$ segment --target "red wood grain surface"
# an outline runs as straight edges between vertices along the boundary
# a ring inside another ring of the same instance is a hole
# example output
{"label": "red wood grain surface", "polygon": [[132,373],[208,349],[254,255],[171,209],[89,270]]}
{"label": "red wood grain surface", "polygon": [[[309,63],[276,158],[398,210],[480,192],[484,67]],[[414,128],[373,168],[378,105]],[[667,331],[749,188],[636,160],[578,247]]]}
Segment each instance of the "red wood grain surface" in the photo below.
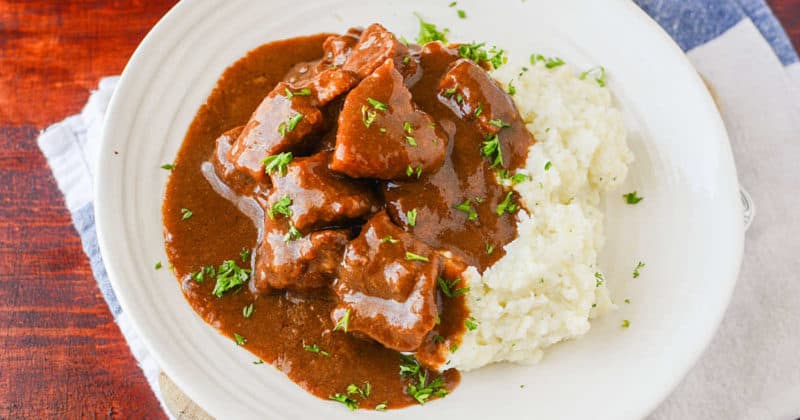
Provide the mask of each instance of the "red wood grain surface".
{"label": "red wood grain surface", "polygon": [[[34,141],[41,129],[80,110],[101,76],[120,73],[138,43],[163,14],[174,4],[174,0],[0,0],[0,197],[0,418],[164,418],[162,411],[130,353],[93,280],[89,265],[56,185]],[[796,45],[800,45],[800,0],[770,0],[771,4]]]}

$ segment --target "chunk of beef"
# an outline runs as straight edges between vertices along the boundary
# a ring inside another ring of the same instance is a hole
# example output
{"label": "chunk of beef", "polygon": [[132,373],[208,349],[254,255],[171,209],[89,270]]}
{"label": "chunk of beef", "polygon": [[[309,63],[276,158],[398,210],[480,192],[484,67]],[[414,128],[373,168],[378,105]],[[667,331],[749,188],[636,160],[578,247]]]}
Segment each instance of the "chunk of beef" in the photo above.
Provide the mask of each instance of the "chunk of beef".
{"label": "chunk of beef", "polygon": [[434,123],[430,116],[416,107],[400,73],[396,70],[394,61],[386,60],[375,72],[363,80],[346,98],[338,123],[335,152],[330,168],[355,178],[399,179],[417,177],[424,173],[434,172],[443,164],[448,139]]}
{"label": "chunk of beef", "polygon": [[285,83],[279,83],[267,96],[256,109],[245,126],[241,134],[233,144],[229,153],[230,159],[237,170],[244,172],[258,182],[263,180],[265,176],[262,160],[267,156],[277,153],[292,150],[300,145],[305,137],[319,131],[323,126],[322,114],[311,96],[287,95],[286,90],[294,90],[291,86]]}
{"label": "chunk of beef", "polygon": [[298,238],[289,235],[290,227],[288,220],[284,218],[269,219],[265,218],[264,236],[256,252],[256,262],[253,286],[255,290],[264,293],[274,289],[306,290],[328,286],[334,278],[340,263],[348,237],[348,230],[323,230],[304,235]]}
{"label": "chunk of beef", "polygon": [[326,67],[320,63],[322,63],[322,59],[305,62],[300,62],[294,65],[287,73],[282,80],[292,85],[297,85],[307,82],[319,73],[319,72]]}
{"label": "chunk of beef", "polygon": [[440,100],[461,118],[476,121],[483,134],[488,135],[496,134],[506,125],[519,120],[519,114],[512,99],[485,70],[469,59],[460,59],[453,63],[448,71],[442,78],[440,84]]}
{"label": "chunk of beef", "polygon": [[348,330],[368,336],[389,348],[401,351],[412,351],[418,348],[426,335],[434,326],[438,314],[435,291],[442,264],[438,255],[429,247],[393,224],[385,212],[377,213],[364,227],[360,235],[347,246],[338,278],[333,286],[339,302],[331,314],[333,322],[337,323],[349,312]]}
{"label": "chunk of beef", "polygon": [[331,36],[326,39],[323,44],[323,48],[324,54],[321,66],[325,66],[325,68],[336,67],[342,66],[350,55],[354,46],[358,43],[363,31],[359,28],[351,28],[344,34]]}
{"label": "chunk of beef", "polygon": [[230,189],[241,195],[250,195],[253,191],[256,184],[254,180],[247,174],[236,170],[235,166],[229,158],[229,152],[235,139],[239,137],[244,127],[240,126],[225,132],[216,141],[216,145],[212,160],[216,174]]}
{"label": "chunk of beef", "polygon": [[311,95],[317,106],[324,106],[341,95],[347,92],[357,85],[359,80],[355,74],[348,71],[331,69],[327,69],[322,71],[309,80],[308,83],[300,85],[300,89],[305,88],[309,88]]}
{"label": "chunk of beef", "polygon": [[[331,152],[322,152],[310,157],[294,159],[288,167],[285,175],[277,174],[272,175],[273,189],[268,200],[271,207],[281,201],[291,200],[290,211],[290,219],[296,228],[302,231],[343,223],[353,219],[364,217],[377,210],[379,201],[366,182],[349,179],[333,172],[328,168]],[[272,217],[282,217],[282,215],[273,211]]]}
{"label": "chunk of beef", "polygon": [[405,77],[416,74],[418,65],[410,56],[408,47],[399,41],[394,34],[381,25],[376,23],[369,26],[361,35],[359,42],[355,45],[341,68],[355,73],[361,78],[365,78],[371,74],[388,59],[392,59]]}

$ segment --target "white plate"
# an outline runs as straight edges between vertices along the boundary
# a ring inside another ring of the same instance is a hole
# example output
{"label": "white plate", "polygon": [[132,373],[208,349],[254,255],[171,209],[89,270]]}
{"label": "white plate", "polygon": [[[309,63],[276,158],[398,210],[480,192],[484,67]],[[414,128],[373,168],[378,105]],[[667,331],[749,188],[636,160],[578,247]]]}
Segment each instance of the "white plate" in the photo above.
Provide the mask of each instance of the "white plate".
{"label": "white plate", "polygon": [[[449,1],[225,1],[195,0],[179,4],[163,18],[140,45],[125,70],[108,112],[96,186],[96,211],[99,241],[109,276],[122,307],[165,372],[197,403],[218,418],[348,418],[378,415],[382,418],[451,418],[478,419],[510,417],[619,419],[642,417],[655,408],[678,383],[706,347],[723,314],[736,279],[743,247],[742,213],[732,155],[723,124],[704,85],[678,47],[643,13],[628,1],[524,1],[494,2],[460,0],[457,8],[466,10],[467,20],[458,19]],[[622,108],[630,130],[629,144],[637,157],[622,193],[637,189],[646,199],[636,206],[626,206],[617,194],[606,202],[608,240],[600,261],[616,300],[632,299],[617,312],[595,323],[586,338],[553,347],[538,366],[502,364],[465,374],[458,390],[439,402],[386,413],[348,412],[343,406],[312,397],[269,365],[253,366],[254,356],[223,337],[194,314],[168,270],[153,271],[155,261],[164,261],[160,208],[167,174],[159,165],[173,160],[192,118],[225,68],[252,48],[275,39],[327,31],[339,31],[376,21],[413,40],[418,28],[413,12],[419,11],[430,21],[451,29],[451,41],[485,41],[505,47],[515,60],[526,60],[531,52],[555,54],[582,69],[600,63],[608,69],[610,86]],[[639,259],[647,264],[640,278],[631,280],[631,271]],[[632,321],[629,329],[619,328],[622,318]]]}

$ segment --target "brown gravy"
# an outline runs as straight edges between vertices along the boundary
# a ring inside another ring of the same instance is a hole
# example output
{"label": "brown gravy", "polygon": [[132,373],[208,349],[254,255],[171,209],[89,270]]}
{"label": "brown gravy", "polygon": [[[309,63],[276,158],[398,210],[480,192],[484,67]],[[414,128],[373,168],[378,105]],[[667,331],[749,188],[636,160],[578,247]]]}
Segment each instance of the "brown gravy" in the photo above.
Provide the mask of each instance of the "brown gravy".
{"label": "brown gravy", "polygon": [[[336,297],[328,288],[305,291],[278,290],[263,294],[245,286],[219,297],[212,294],[216,280],[206,276],[201,283],[194,274],[229,259],[254,272],[255,254],[260,235],[259,228],[231,202],[216,193],[201,170],[215,152],[215,139],[228,130],[244,125],[265,96],[301,63],[319,61],[323,54],[322,45],[329,33],[272,42],[255,49],[226,70],[192,122],[174,164],[162,209],[166,247],[170,263],[188,302],[203,319],[229,338],[240,337],[239,342],[263,361],[272,364],[300,386],[322,399],[346,391],[349,384],[371,383],[371,395],[359,399],[359,408],[371,409],[384,402],[389,409],[417,403],[406,391],[409,380],[399,375],[400,354],[380,344],[334,330],[331,312],[337,305]],[[483,271],[503,255],[502,247],[516,236],[514,215],[498,215],[495,210],[507,192],[496,180],[490,164],[479,152],[485,137],[469,121],[459,118],[439,98],[439,82],[451,63],[459,58],[455,50],[430,44],[415,54],[421,75],[410,87],[415,103],[435,120],[449,136],[445,164],[435,173],[426,174],[417,180],[375,182],[372,187],[385,201],[385,207],[394,222],[432,248],[447,250]],[[463,295],[446,299],[439,296],[441,321],[427,337],[419,350],[429,360],[445,361],[448,344],[458,344],[468,313]],[[521,124],[512,124],[513,133],[500,144],[510,171],[523,164],[531,139]],[[452,368],[441,374],[449,391],[459,383],[459,373]],[[467,220],[468,213],[452,208],[470,198],[478,220]],[[408,226],[405,214],[411,208],[419,209],[415,227]],[[253,304],[250,317],[243,316],[244,308]],[[446,343],[433,342],[436,335],[448,338]],[[308,351],[306,346],[316,346],[321,352]],[[519,117],[505,116],[509,123]],[[193,213],[186,219],[184,209]],[[487,253],[487,243],[495,250]]]}

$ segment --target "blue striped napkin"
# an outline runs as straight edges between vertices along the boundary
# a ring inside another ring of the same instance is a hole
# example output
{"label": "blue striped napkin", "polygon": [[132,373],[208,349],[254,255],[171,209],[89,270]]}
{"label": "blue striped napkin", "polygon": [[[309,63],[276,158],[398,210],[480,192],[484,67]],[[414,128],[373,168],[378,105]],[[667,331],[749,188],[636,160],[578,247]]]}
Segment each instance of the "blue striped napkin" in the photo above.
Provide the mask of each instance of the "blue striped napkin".
{"label": "blue striped napkin", "polygon": [[[763,0],[636,0],[638,4],[672,36],[710,86],[728,128],[742,184],[748,188],[759,205],[759,215],[747,234],[747,248],[740,278],[726,317],[709,349],[673,394],[650,416],[655,419],[709,418],[716,419],[794,419],[800,416],[800,284],[797,280],[800,264],[795,252],[800,248],[800,218],[792,217],[800,207],[800,194],[796,194],[800,175],[800,63],[797,55],[780,24]],[[52,170],[80,236],[98,285],[132,351],[153,390],[157,390],[158,367],[141,342],[118,303],[109,282],[97,244],[93,208],[92,180],[104,113],[117,82],[116,76],[102,80],[81,113],[49,127],[39,136],[38,143]]]}

